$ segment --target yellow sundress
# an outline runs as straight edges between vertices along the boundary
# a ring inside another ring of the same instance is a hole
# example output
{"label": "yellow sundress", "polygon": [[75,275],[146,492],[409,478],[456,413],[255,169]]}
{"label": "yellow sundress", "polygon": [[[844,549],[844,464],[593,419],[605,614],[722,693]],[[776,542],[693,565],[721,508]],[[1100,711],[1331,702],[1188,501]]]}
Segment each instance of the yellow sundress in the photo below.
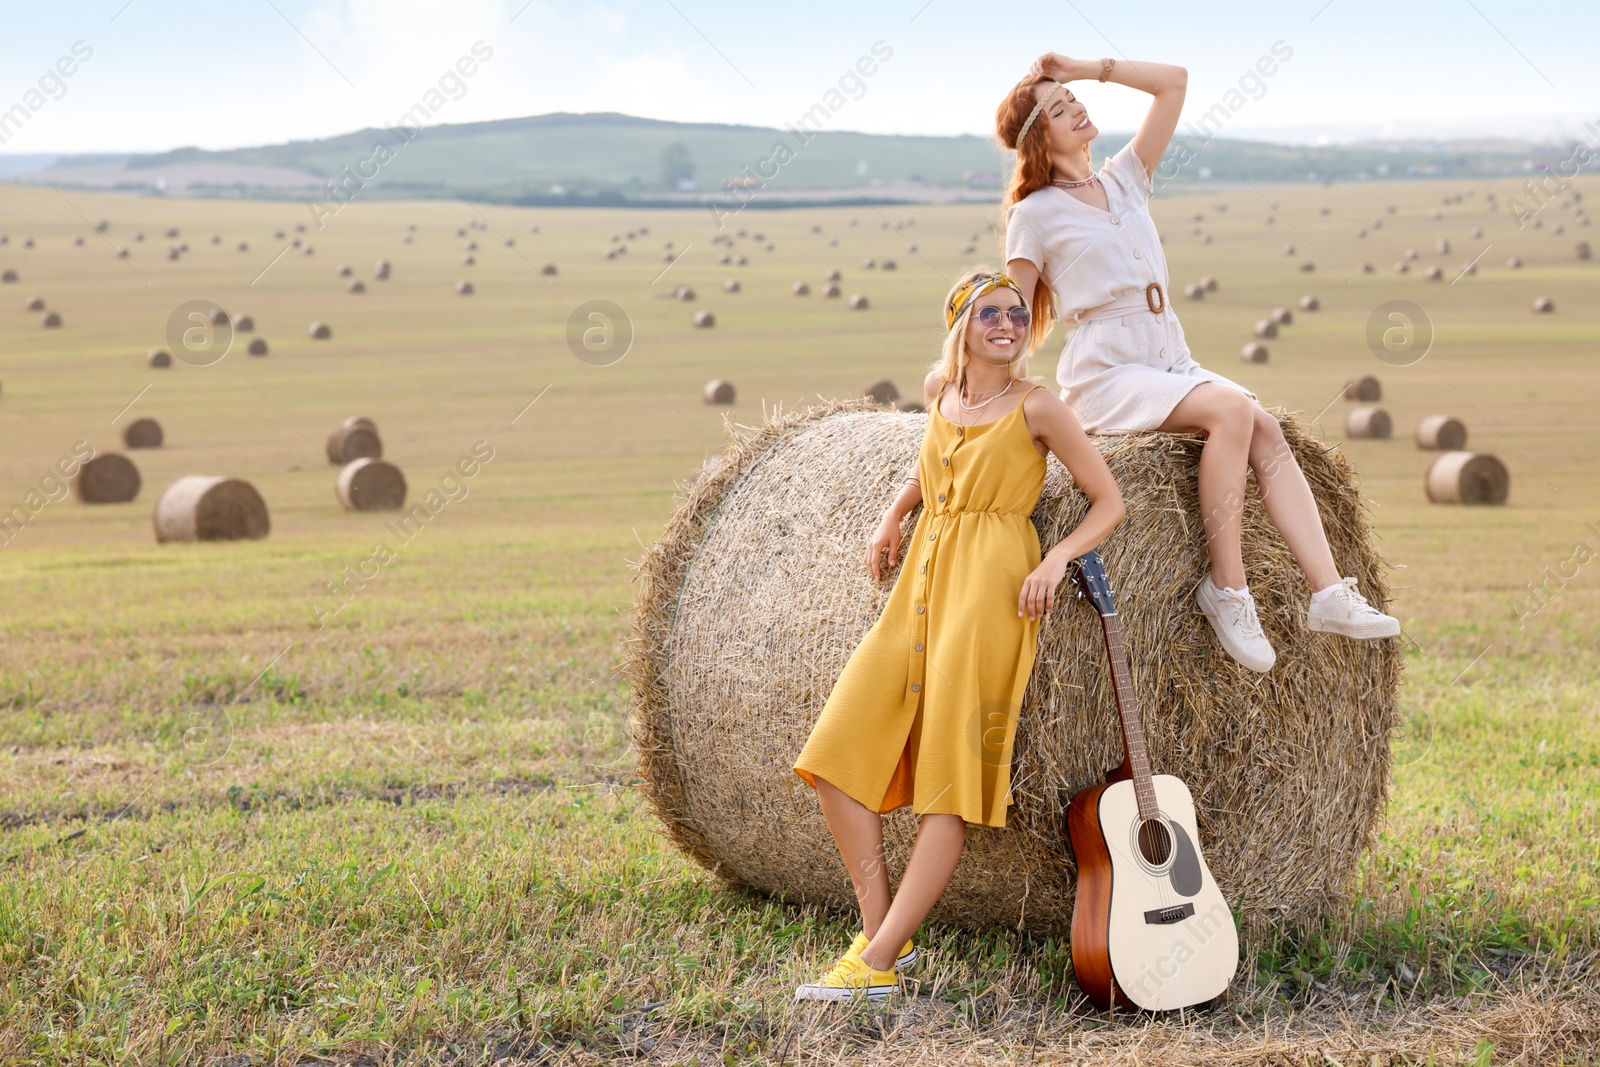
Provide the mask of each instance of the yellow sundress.
{"label": "yellow sundress", "polygon": [[910,804],[916,814],[951,813],[975,824],[1003,827],[1010,803],[1010,758],[1021,702],[1034,663],[1039,621],[1016,613],[1022,582],[1041,562],[1041,545],[1030,517],[1043,488],[1047,463],[1034,446],[1021,403],[999,419],[972,426],[956,426],[939,413],[937,398],[931,407],[919,457],[923,507],[886,607],[846,664],[793,768],[813,789],[820,776],[873,811],[886,812]]}

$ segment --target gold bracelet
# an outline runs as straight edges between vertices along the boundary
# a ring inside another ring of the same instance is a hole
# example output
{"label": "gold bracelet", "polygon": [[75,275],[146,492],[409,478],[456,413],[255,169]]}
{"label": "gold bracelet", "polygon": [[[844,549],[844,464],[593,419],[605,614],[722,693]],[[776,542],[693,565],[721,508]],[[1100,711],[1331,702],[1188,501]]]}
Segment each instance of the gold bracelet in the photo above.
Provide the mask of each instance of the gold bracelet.
{"label": "gold bracelet", "polygon": [[1114,66],[1115,60],[1109,57],[1102,58],[1102,68],[1098,81],[1105,82],[1108,78]]}

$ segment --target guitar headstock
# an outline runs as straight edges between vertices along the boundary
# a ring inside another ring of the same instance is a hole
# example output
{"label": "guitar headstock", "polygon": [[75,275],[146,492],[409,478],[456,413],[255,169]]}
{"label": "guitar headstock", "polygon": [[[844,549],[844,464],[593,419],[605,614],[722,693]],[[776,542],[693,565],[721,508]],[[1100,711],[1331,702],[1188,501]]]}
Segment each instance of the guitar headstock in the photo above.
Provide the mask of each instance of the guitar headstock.
{"label": "guitar headstock", "polygon": [[1074,576],[1083,594],[1089,598],[1100,615],[1107,616],[1116,615],[1112,588],[1102,560],[1097,551],[1091,549],[1075,560]]}

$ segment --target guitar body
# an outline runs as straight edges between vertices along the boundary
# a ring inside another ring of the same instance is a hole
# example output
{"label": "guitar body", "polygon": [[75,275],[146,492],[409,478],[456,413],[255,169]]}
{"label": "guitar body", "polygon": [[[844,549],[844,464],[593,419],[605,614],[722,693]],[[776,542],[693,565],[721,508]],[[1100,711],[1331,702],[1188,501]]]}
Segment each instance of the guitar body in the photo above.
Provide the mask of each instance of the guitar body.
{"label": "guitar body", "polygon": [[1172,775],[1150,775],[1161,817],[1148,824],[1141,818],[1133,780],[1126,778],[1087,788],[1072,798],[1067,823],[1078,869],[1078,884],[1072,927],[1071,948],[1076,979],[1091,1001],[1103,1010],[1118,1006],[1167,1011],[1213,1000],[1227,988],[1237,970],[1239,955],[1233,916],[1201,854],[1193,800],[1185,783]]}

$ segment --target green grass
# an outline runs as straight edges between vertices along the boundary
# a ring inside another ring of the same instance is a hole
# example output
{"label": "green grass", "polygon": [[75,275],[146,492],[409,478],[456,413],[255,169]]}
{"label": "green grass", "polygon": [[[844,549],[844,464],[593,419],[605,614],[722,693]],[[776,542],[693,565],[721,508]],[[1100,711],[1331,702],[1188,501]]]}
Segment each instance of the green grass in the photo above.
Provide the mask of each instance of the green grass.
{"label": "green grass", "polygon": [[[1592,990],[1600,928],[1600,572],[1587,565],[1519,626],[1527,585],[1585,541],[1599,549],[1593,268],[1572,257],[1571,210],[1551,207],[1543,229],[1518,232],[1469,201],[1428,215],[1452,186],[1271,189],[1298,235],[1252,194],[1162,199],[1157,207],[1176,287],[1216,274],[1219,291],[1180,310],[1191,347],[1271,403],[1316,416],[1350,375],[1382,377],[1397,439],[1341,442],[1342,401],[1320,421],[1361,472],[1410,642],[1393,794],[1349,908],[1314,928],[1256,935],[1229,1001],[1198,1019],[1112,1022],[1077,996],[1067,945],[926,927],[917,997],[889,1013],[797,1011],[786,998],[850,937],[849,921],[727,889],[675,852],[633,786],[626,681],[617,673],[632,595],[629,563],[662,527],[674,491],[720,439],[723,413],[699,400],[710,376],[735,380],[731,419],[759,423],[763,406],[851,392],[887,375],[906,387],[935,355],[946,282],[971,231],[985,231],[989,208],[862,209],[746,214],[746,269],[715,264],[705,215],[488,209],[477,265],[459,265],[471,206],[356,203],[252,284],[303,207],[0,193],[1,263],[24,276],[0,292],[0,506],[15,504],[79,440],[116,449],[116,415],[158,417],[168,446],[135,456],[145,479],[133,505],[48,504],[0,553],[0,1063],[195,1063],[247,1054],[259,1063],[394,1054],[422,1060],[1156,1057],[1155,1062],[1585,1062],[1599,1046]],[[372,550],[385,518],[340,512],[317,450],[328,431],[349,413],[375,417],[416,498],[480,439],[496,458],[324,626],[314,601]],[[148,526],[155,495],[181,473],[230,473],[253,481],[269,502],[274,531],[264,542],[228,545],[156,545]],[[1426,457],[1404,438],[1421,414],[1447,410],[1467,419],[1474,445],[1500,454],[1512,473],[1511,503],[1482,510],[1429,505],[1420,492]],[[184,299],[207,297],[254,316],[274,353],[267,359],[145,369],[143,353],[161,340],[167,315]],[[1367,315],[1385,298],[1423,304],[1439,329],[1433,352],[1405,368],[1377,363],[1363,339]],[[628,357],[608,368],[581,363],[566,348],[569,312],[601,295],[625,307],[638,332]],[[1272,363],[1243,365],[1235,357],[1251,322],[1308,291],[1322,298],[1271,344]],[[1492,248],[1478,275],[1440,284],[1387,272],[1407,245],[1449,267]],[[844,291],[868,293],[871,312],[788,294],[791,281],[845,271]],[[350,296],[334,268],[395,260],[395,279]],[[73,210],[114,222],[107,237],[135,251],[120,263]],[[48,333],[20,303],[37,292],[67,320]],[[613,234],[648,225],[619,260],[599,256]],[[171,224],[192,246],[177,264],[160,256]],[[690,250],[657,284],[662,240]],[[334,325],[334,340],[305,340],[314,318]],[[898,260],[894,273],[861,269],[860,258]],[[1436,236],[1450,235],[1457,253],[1430,257]],[[1362,239],[1352,228],[1382,214],[1386,225]],[[1557,313],[1536,317],[1532,297],[1550,295]],[[1047,378],[1062,332],[1035,365]],[[694,303],[656,298],[682,282]],[[533,268],[548,260],[561,272],[548,281]]]}

